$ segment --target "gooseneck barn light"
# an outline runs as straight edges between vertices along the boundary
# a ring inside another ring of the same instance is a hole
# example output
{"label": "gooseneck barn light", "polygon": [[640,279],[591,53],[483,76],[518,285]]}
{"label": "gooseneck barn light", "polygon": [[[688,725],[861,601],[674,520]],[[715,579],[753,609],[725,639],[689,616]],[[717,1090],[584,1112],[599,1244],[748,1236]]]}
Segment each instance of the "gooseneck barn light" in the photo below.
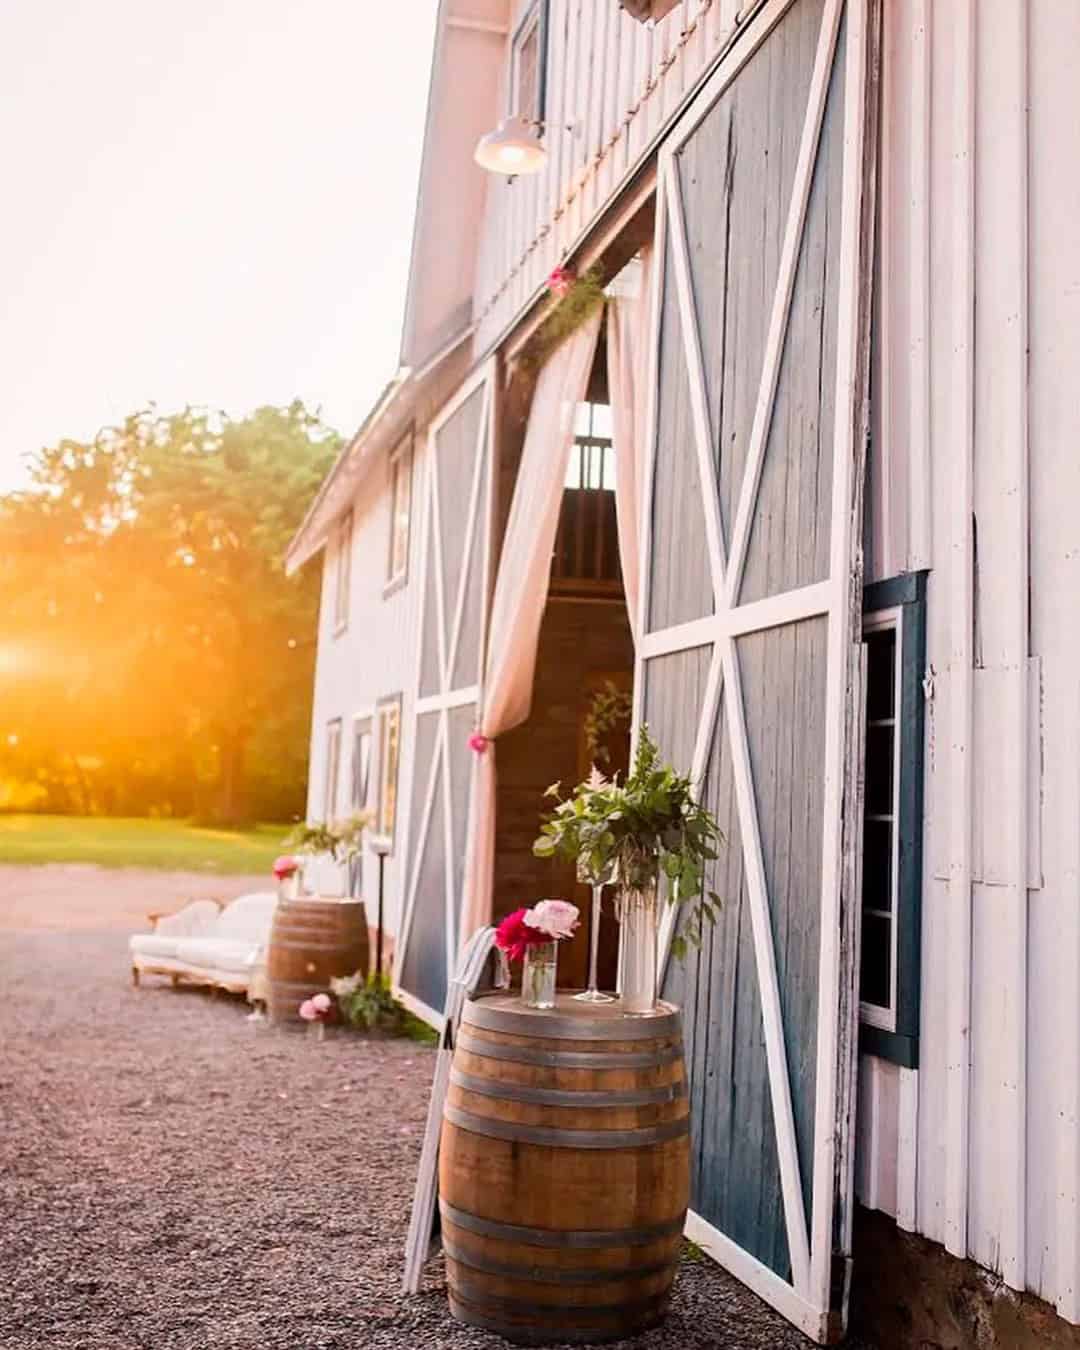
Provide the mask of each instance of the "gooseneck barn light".
{"label": "gooseneck barn light", "polygon": [[538,125],[518,116],[503,119],[496,130],[487,133],[478,141],[474,154],[475,162],[488,171],[513,176],[537,173],[543,170],[547,161],[547,152],[538,136]]}

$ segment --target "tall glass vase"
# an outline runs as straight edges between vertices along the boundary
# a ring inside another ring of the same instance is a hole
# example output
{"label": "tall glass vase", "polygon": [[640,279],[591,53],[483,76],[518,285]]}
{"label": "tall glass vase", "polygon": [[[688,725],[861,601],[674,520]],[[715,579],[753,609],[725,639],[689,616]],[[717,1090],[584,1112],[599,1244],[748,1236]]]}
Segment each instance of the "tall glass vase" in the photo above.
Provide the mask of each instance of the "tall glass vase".
{"label": "tall glass vase", "polygon": [[526,949],[523,968],[521,997],[526,1006],[538,1009],[550,1009],[556,1007],[557,941],[530,944]]}
{"label": "tall glass vase", "polygon": [[628,1013],[645,1014],[653,1012],[656,1003],[658,910],[656,881],[651,881],[638,888],[623,887],[619,899],[618,910],[622,928],[621,997],[624,1008]]}
{"label": "tall glass vase", "polygon": [[590,885],[592,892],[592,902],[590,912],[590,944],[588,986],[585,991],[574,995],[575,1000],[592,1003],[606,1003],[614,1001],[613,996],[600,991],[598,987],[598,948],[601,917],[602,894],[604,887],[614,879],[614,863],[599,872],[593,872],[583,858],[578,860],[577,875],[580,883]]}

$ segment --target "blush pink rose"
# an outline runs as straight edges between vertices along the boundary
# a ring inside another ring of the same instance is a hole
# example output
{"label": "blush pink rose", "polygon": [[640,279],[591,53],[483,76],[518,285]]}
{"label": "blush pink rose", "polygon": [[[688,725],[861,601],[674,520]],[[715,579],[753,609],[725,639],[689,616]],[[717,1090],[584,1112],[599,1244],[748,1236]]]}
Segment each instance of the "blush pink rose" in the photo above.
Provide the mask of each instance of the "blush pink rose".
{"label": "blush pink rose", "polygon": [[315,1021],[319,1019],[319,1014],[311,998],[302,1002],[299,1007],[298,1011],[301,1018],[306,1021]]}
{"label": "blush pink rose", "polygon": [[330,997],[325,993],[318,993],[310,1001],[315,1010],[320,1014],[324,1014],[330,1011],[332,1005]]}
{"label": "blush pink rose", "polygon": [[578,907],[569,902],[558,899],[543,899],[524,915],[524,924],[545,933],[551,940],[560,940],[571,937],[579,925],[579,912]]}

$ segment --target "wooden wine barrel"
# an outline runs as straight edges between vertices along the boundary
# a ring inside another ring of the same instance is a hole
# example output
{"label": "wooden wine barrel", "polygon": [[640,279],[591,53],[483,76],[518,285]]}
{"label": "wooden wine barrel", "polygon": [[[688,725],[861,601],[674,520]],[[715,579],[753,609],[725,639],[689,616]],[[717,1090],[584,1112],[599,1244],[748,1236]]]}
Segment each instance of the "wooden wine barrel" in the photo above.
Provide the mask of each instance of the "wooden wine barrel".
{"label": "wooden wine barrel", "polygon": [[440,1141],[440,1205],[451,1314],[459,1321],[491,1330],[516,1343],[589,1342],[626,1336],[658,1324],[665,1315],[676,1267],[689,1196],[689,1118],[679,1010],[665,1003],[643,1018],[624,1015],[619,1004],[589,1005],[560,994],[554,1011],[529,1010],[514,996],[501,994],[466,1003],[454,1055]]}
{"label": "wooden wine barrel", "polygon": [[294,900],[280,899],[275,911],[267,954],[268,1008],[271,1019],[277,1022],[299,1021],[299,1004],[319,992],[327,992],[330,978],[369,970],[369,937],[364,903],[358,900],[321,899],[308,897]]}

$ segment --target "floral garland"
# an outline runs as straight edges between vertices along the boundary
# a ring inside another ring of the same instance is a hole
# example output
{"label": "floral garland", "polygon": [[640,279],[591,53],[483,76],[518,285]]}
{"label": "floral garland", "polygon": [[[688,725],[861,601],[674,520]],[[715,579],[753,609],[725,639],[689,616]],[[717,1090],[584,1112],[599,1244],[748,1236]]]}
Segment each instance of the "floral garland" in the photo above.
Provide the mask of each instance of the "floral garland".
{"label": "floral garland", "polygon": [[546,281],[548,292],[556,302],[528,343],[521,358],[521,365],[528,369],[538,368],[556,347],[585,322],[605,300],[604,286],[599,266],[592,267],[579,276],[568,266],[560,265],[551,272]]}

